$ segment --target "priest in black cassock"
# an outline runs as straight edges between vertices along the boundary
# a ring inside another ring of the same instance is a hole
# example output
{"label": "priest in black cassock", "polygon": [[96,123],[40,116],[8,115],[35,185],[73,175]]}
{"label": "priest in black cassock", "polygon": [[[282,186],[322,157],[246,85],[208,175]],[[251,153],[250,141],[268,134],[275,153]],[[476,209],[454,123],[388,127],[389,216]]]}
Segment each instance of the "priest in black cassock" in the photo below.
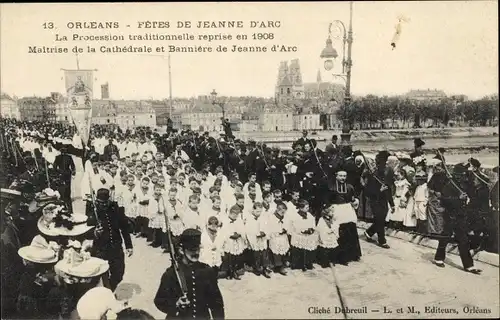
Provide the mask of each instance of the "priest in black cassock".
{"label": "priest in black cassock", "polygon": [[358,261],[362,256],[356,224],[357,220],[356,210],[359,204],[359,200],[355,198],[355,192],[354,187],[346,182],[348,173],[341,168],[336,174],[335,180],[333,186],[329,203],[333,212],[333,218],[335,223],[339,225],[339,236],[338,240],[339,248],[338,261],[342,264],[346,265],[352,261]]}

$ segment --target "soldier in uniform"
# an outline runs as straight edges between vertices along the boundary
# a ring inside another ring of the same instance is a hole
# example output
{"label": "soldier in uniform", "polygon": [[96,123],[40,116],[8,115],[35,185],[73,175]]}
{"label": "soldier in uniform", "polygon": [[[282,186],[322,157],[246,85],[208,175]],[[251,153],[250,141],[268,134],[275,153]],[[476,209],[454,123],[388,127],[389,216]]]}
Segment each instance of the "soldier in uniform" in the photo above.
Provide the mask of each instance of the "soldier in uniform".
{"label": "soldier in uniform", "polygon": [[199,262],[201,238],[201,232],[195,229],[187,229],[180,235],[180,247],[179,249],[180,259],[177,270],[174,266],[169,267],[163,275],[157,292],[154,301],[155,305],[158,309],[166,314],[166,319],[185,319],[190,318],[211,319],[224,319],[224,305],[222,296],[217,281],[217,274],[215,270],[206,264]]}
{"label": "soldier in uniform", "polygon": [[100,221],[96,221],[93,210],[90,218],[89,216],[89,225],[93,225],[97,224],[95,231],[95,236],[93,248],[95,256],[108,261],[109,265],[109,274],[103,278],[107,287],[114,291],[123,278],[125,267],[125,262],[123,248],[123,241],[125,243],[127,255],[129,258],[133,253],[132,241],[131,240],[128,220],[122,211],[120,211],[116,202],[110,201],[110,190],[102,188],[97,191],[95,203],[97,216]]}
{"label": "soldier in uniform", "polygon": [[446,248],[453,233],[458,245],[459,254],[465,271],[474,274],[480,274],[481,270],[474,267],[473,260],[470,253],[469,242],[467,236],[466,204],[468,197],[466,193],[464,193],[463,188],[466,183],[468,168],[462,164],[456,164],[453,169],[452,177],[447,177],[441,192],[441,200],[442,204],[445,209],[445,221],[443,235],[444,237],[439,240],[438,247],[435,254],[434,263],[439,267],[445,267],[444,261],[446,254]]}

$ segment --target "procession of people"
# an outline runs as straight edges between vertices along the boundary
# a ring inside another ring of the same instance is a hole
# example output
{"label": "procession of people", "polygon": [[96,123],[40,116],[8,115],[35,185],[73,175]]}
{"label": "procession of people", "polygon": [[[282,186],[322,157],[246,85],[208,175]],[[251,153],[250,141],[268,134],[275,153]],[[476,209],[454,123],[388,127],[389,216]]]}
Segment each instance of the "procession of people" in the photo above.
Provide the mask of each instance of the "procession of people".
{"label": "procession of people", "polygon": [[[83,144],[74,127],[58,124],[16,122],[2,119],[2,300],[11,303],[1,311],[8,317],[43,318],[49,316],[67,318],[75,308],[82,320],[88,295],[109,295],[108,291],[94,291],[99,283],[113,293],[122,280],[126,269],[126,257],[134,254],[133,243],[143,237],[152,247],[171,255],[172,264],[158,281],[159,285],[153,304],[169,318],[224,318],[224,302],[218,286],[218,279],[240,280],[248,271],[266,278],[287,276],[290,269],[306,272],[314,268],[328,268],[360,261],[362,253],[357,226],[358,219],[373,222],[360,238],[390,250],[385,234],[387,225],[440,240],[433,263],[444,268],[447,243],[457,242],[465,272],[480,274],[481,270],[474,266],[470,250],[498,252],[498,183],[483,173],[480,162],[472,157],[467,163],[448,166],[441,147],[432,159],[425,158],[423,139],[415,139],[413,153],[380,151],[373,159],[349,144],[339,145],[337,136],[333,136],[324,151],[318,148],[318,141],[309,138],[307,131],[287,150],[271,148],[260,142],[235,139],[229,127],[216,137],[206,133],[169,130],[165,135],[147,126],[125,131],[113,126],[92,126],[88,145]],[[124,306],[111,298],[100,317],[109,311],[148,319],[147,313]],[[85,212],[76,212],[72,203],[78,197],[86,202]]]}

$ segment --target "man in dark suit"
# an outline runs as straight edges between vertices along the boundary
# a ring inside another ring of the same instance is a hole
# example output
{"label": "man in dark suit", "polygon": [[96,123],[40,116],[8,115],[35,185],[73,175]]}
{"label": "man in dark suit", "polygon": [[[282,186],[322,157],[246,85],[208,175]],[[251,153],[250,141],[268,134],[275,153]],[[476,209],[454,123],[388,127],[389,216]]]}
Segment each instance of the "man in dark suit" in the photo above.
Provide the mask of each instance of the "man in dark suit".
{"label": "man in dark suit", "polygon": [[338,136],[333,134],[331,143],[328,144],[325,148],[325,152],[330,155],[337,153],[338,153]]}
{"label": "man in dark suit", "polygon": [[300,145],[302,148],[303,149],[306,144],[309,144],[310,140],[307,138],[308,134],[307,130],[303,130],[303,136],[300,138],[294,143],[293,142],[292,148],[294,149],[298,146]]}
{"label": "man in dark suit", "polygon": [[250,140],[248,144],[249,151],[247,156],[246,156],[244,160],[245,162],[245,166],[247,173],[252,172],[256,172],[257,170],[257,159],[260,158],[260,154],[258,150],[257,149],[256,142],[252,140]]}
{"label": "man in dark suit", "polygon": [[112,160],[111,157],[113,154],[117,155],[118,159],[119,157],[120,159],[119,150],[117,146],[113,144],[113,139],[111,138],[109,138],[109,144],[104,147],[103,156],[103,160],[106,161],[110,161]]}
{"label": "man in dark suit", "polygon": [[[166,319],[182,319],[191,318],[210,319],[210,313],[213,319],[224,319],[224,304],[217,280],[217,272],[206,264],[199,262],[201,236],[201,232],[195,229],[187,229],[180,235],[180,246],[179,251],[180,257],[178,274],[173,266],[169,267],[163,275],[157,292],[154,301],[155,305],[158,309],[166,314]],[[181,285],[178,278],[180,278]]]}
{"label": "man in dark suit", "polygon": [[72,156],[68,154],[68,150],[67,147],[62,147],[60,150],[60,154],[55,157],[53,168],[58,173],[60,181],[57,188],[61,196],[61,200],[63,200],[67,205],[69,210],[72,211],[71,186],[72,178],[76,172],[76,168]]}
{"label": "man in dark suit", "polygon": [[411,158],[413,159],[417,157],[425,155],[422,149],[422,148],[425,144],[425,143],[422,139],[418,138],[414,139],[414,150],[410,155]]}
{"label": "man in dark suit", "polygon": [[320,216],[320,212],[326,196],[328,187],[328,176],[323,165],[324,161],[324,152],[317,148],[317,142],[313,139],[309,140],[310,150],[309,152],[304,154],[304,161],[300,167],[299,165],[299,171],[302,176],[303,174],[303,197],[309,200],[310,204],[311,213],[316,217],[316,221],[318,221]]}
{"label": "man in dark suit", "polygon": [[93,210],[91,210],[92,214],[89,218],[89,225],[97,225],[95,232],[95,238],[93,248],[95,256],[108,261],[109,265],[109,274],[105,274],[104,278],[104,282],[108,288],[114,291],[123,278],[125,266],[123,247],[123,241],[129,258],[133,253],[133,248],[130,233],[130,228],[129,221],[122,210],[120,210],[116,202],[110,201],[110,190],[101,188],[97,192],[95,203],[98,220],[97,222]]}
{"label": "man in dark suit", "polygon": [[371,242],[375,233],[377,233],[378,241],[378,245],[383,248],[388,249],[390,248],[385,239],[385,220],[389,210],[389,204],[392,212],[394,212],[395,208],[392,192],[390,187],[391,183],[391,178],[388,172],[386,164],[389,154],[387,151],[380,151],[375,158],[376,164],[376,168],[375,172],[369,175],[365,189],[365,193],[370,202],[374,217],[374,222],[364,233],[366,237],[367,241]]}
{"label": "man in dark suit", "polygon": [[226,119],[222,118],[222,124],[224,132],[228,140],[228,141],[232,141],[234,138],[233,134],[232,133],[231,125],[228,119]]}

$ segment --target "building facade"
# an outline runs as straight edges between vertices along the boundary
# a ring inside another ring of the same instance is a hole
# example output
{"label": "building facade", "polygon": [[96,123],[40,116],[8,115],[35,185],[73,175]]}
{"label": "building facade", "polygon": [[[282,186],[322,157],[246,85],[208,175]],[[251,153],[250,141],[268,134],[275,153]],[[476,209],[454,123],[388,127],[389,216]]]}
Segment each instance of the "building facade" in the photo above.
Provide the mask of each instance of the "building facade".
{"label": "building facade", "polygon": [[221,108],[210,103],[206,102],[196,102],[192,109],[187,112],[183,112],[181,115],[181,119],[182,129],[189,129],[195,131],[206,132],[204,131],[213,132],[220,132],[222,129],[221,120],[222,116],[222,112]]}
{"label": "building facade", "polygon": [[294,111],[279,107],[274,108],[276,109],[266,109],[259,117],[259,129],[262,131],[292,131],[294,127],[293,112]]}
{"label": "building facade", "polygon": [[72,120],[70,111],[68,105],[68,97],[60,93],[53,92],[52,94],[51,92],[52,99],[56,102],[55,105],[55,121],[58,122],[68,123],[72,123]]}
{"label": "building facade", "polygon": [[329,82],[323,82],[320,70],[318,70],[317,75],[316,82],[304,83],[304,99],[310,99],[320,101],[336,101],[340,103],[343,101],[345,94],[345,86],[337,83]]}
{"label": "building facade", "polygon": [[0,96],[0,114],[3,118],[7,118],[12,119],[21,120],[21,117],[18,104],[17,99],[13,98],[6,94],[2,93]]}
{"label": "building facade", "polygon": [[52,97],[25,97],[18,100],[18,105],[20,117],[20,120],[25,121],[55,121],[56,117],[56,101],[53,100]]}
{"label": "building facade", "polygon": [[294,130],[300,130],[298,131],[307,130],[319,130],[323,128],[320,124],[320,114],[316,114],[310,113],[308,114],[297,114],[293,115]]}
{"label": "building facade", "polygon": [[242,120],[240,124],[239,125],[239,131],[244,132],[254,132],[259,131],[259,120],[257,119],[253,120]]}

